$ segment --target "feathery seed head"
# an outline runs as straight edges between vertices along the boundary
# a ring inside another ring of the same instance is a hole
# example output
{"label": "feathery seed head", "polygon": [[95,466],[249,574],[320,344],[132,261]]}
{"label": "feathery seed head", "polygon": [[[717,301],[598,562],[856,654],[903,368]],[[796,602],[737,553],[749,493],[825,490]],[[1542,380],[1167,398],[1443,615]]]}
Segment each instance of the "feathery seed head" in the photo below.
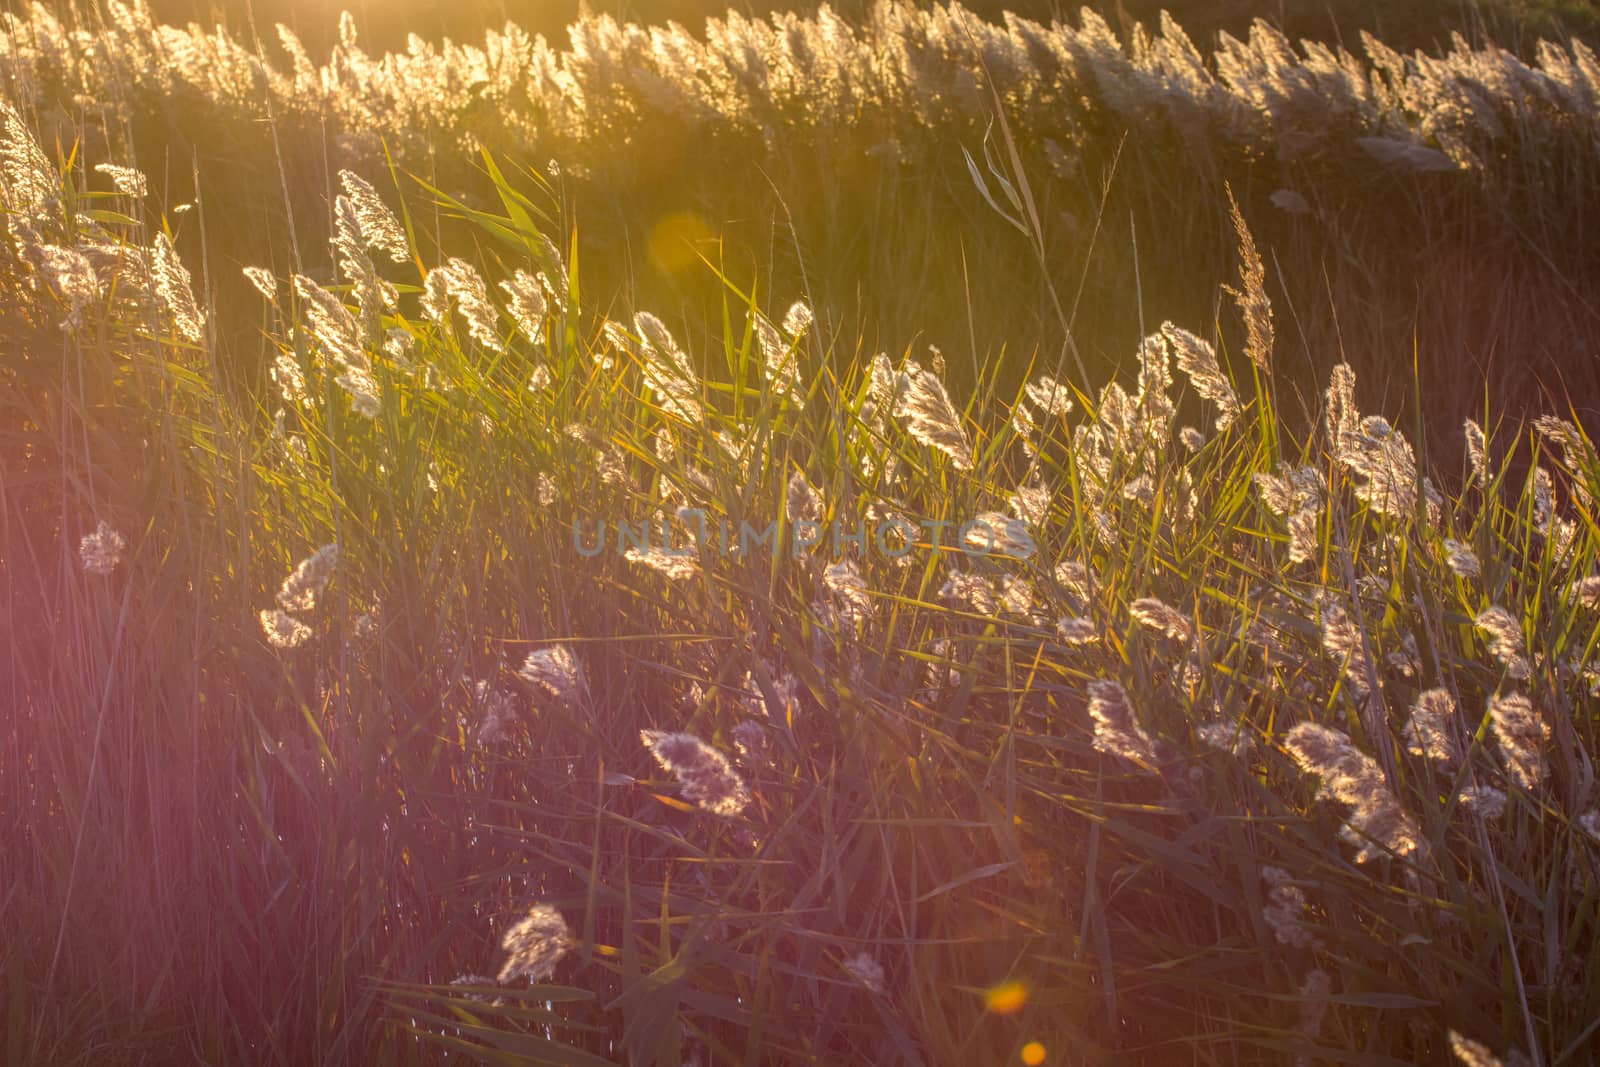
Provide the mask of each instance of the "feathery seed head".
{"label": "feathery seed head", "polygon": [[886,977],[883,967],[874,958],[863,952],[843,961],[842,968],[856,981],[873,994],[880,996],[884,994]]}
{"label": "feathery seed head", "polygon": [[1074,406],[1070,388],[1049,376],[1041,376],[1025,386],[1026,395],[1039,409],[1044,416],[1058,419],[1064,417],[1072,411]]}
{"label": "feathery seed head", "polygon": [[1487,490],[1490,478],[1487,453],[1487,439],[1483,430],[1474,420],[1466,419],[1463,423],[1463,429],[1473,480],[1479,485],[1480,489]]}
{"label": "feathery seed head", "polygon": [[750,793],[726,757],[693,734],[641,730],[640,738],[660,765],[678,778],[684,795],[704,810],[725,817],[736,815],[750,802]]}
{"label": "feathery seed head", "polygon": [[1507,796],[1504,791],[1487,785],[1470,785],[1462,788],[1457,797],[1459,805],[1471,815],[1485,822],[1495,822],[1501,817],[1507,804]]}
{"label": "feathery seed head", "polygon": [[106,175],[116,190],[126,197],[142,197],[149,189],[149,182],[144,181],[144,172],[132,166],[119,166],[115,163],[95,163],[94,170]]}
{"label": "feathery seed head", "polygon": [[1156,767],[1157,761],[1152,740],[1135,719],[1124,688],[1115,681],[1100,679],[1089,683],[1089,711],[1095,725],[1094,747],[1098,750],[1130,761],[1148,770]]}
{"label": "feathery seed head", "polygon": [[1305,722],[1296,725],[1286,737],[1286,747],[1304,771],[1320,776],[1325,792],[1353,809],[1343,836],[1358,845],[1357,863],[1377,857],[1386,850],[1405,855],[1421,849],[1423,842],[1416,828],[1400,806],[1376,762],[1354,746],[1347,734],[1315,723]]}
{"label": "feathery seed head", "polygon": [[803,337],[809,332],[814,320],[811,308],[802,301],[796,301],[789,308],[783,320],[783,329],[791,338],[798,340]]}
{"label": "feathery seed head", "polygon": [[646,548],[629,547],[623,554],[627,560],[644,565],[664,575],[672,581],[681,581],[691,578],[698,573],[700,569],[698,561],[695,557],[674,552],[669,552],[660,547],[653,546]]}
{"label": "feathery seed head", "polygon": [[939,591],[941,598],[963,606],[979,614],[992,615],[998,613],[999,605],[993,585],[987,578],[971,572],[953,571]]}
{"label": "feathery seed head", "polygon": [[83,570],[87,573],[103,576],[110,574],[120,562],[127,545],[125,538],[105,521],[100,519],[94,531],[82,537],[79,548],[80,559]]}
{"label": "feathery seed head", "polygon": [[304,644],[312,635],[312,630],[293,616],[279,609],[265,609],[260,612],[260,621],[268,642],[275,647],[283,649],[292,649]]}
{"label": "feathery seed head", "polygon": [[197,343],[202,339],[205,317],[199,308],[193,292],[190,274],[180,260],[170,240],[164,232],[158,232],[149,252],[149,261],[158,301],[171,320],[175,329],[187,340]]}
{"label": "feathery seed head", "polygon": [[1093,643],[1099,639],[1099,631],[1092,621],[1086,618],[1074,616],[1063,616],[1056,624],[1057,633],[1066,644],[1081,645]]}
{"label": "feathery seed head", "polygon": [[894,416],[906,420],[906,431],[918,442],[944,452],[958,469],[968,471],[973,468],[974,457],[959,417],[952,405],[942,383],[937,376],[921,367],[916,361],[908,359],[897,376]]}
{"label": "feathery seed head", "polygon": [[527,915],[505,932],[501,944],[507,956],[498,973],[497,979],[502,985],[525,975],[532,983],[542,982],[552,975],[558,962],[571,947],[572,939],[568,925],[559,911],[548,905],[541,904],[533,907]]}
{"label": "feathery seed head", "polygon": [[874,607],[870,598],[868,588],[856,564],[850,560],[842,560],[827,567],[824,572],[824,583],[834,597],[842,620],[848,624],[871,620],[874,615]]}
{"label": "feathery seed head", "polygon": [[310,556],[299,562],[282,584],[276,598],[279,605],[284,611],[308,611],[314,609],[318,596],[331,578],[339,561],[339,548],[334,542],[321,547]]}
{"label": "feathery seed head", "polygon": [[1495,605],[1481,612],[1475,620],[1476,627],[1488,638],[1490,651],[1505,669],[1508,676],[1514,679],[1525,679],[1530,672],[1526,646],[1520,624],[1505,608]]}
{"label": "feathery seed head", "polygon": [[1198,394],[1218,409],[1214,427],[1218,433],[1226,431],[1242,411],[1235,391],[1220,367],[1214,350],[1210,344],[1197,336],[1168,322],[1162,325],[1161,333],[1175,353],[1177,366],[1189,379]]}
{"label": "feathery seed head", "polygon": [[1448,538],[1444,542],[1447,566],[1456,576],[1467,579],[1475,579],[1481,576],[1481,564],[1473,550],[1464,543]]}
{"label": "feathery seed head", "polygon": [[588,687],[581,665],[568,646],[554,645],[530,651],[517,674],[521,679],[539,688],[556,700],[570,707],[576,707]]}
{"label": "feathery seed head", "polygon": [[1552,730],[1527,696],[1520,694],[1504,694],[1492,697],[1489,703],[1492,730],[1510,776],[1526,791],[1532,793],[1542,785],[1546,776],[1544,748]]}
{"label": "feathery seed head", "polygon": [[544,290],[539,280],[524,270],[518,268],[511,278],[500,282],[500,288],[506,293],[508,308],[518,327],[531,344],[541,343],[547,307]]}
{"label": "feathery seed head", "polygon": [[1404,734],[1409,752],[1435,762],[1446,769],[1460,765],[1461,757],[1455,736],[1456,704],[1449,692],[1440,687],[1421,692],[1414,704]]}
{"label": "feathery seed head", "polygon": [[278,288],[277,278],[267,269],[254,266],[245,266],[242,273],[255,289],[266,299],[270,301],[276,301]]}
{"label": "feathery seed head", "polygon": [[409,245],[401,225],[370,183],[349,170],[340,170],[339,178],[343,194],[353,211],[353,217],[358,224],[359,233],[366,246],[385,252],[393,262],[404,263],[410,256]]}
{"label": "feathery seed head", "polygon": [[1160,599],[1151,597],[1137,599],[1129,605],[1130,615],[1142,624],[1164,634],[1172,639],[1187,643],[1193,638],[1193,627],[1187,618]]}
{"label": "feathery seed head", "polygon": [[965,532],[963,547],[969,551],[987,555],[996,555],[1018,559],[1029,559],[1037,550],[1037,545],[1024,521],[997,512],[987,511],[978,514],[964,526]]}
{"label": "feathery seed head", "polygon": [[1299,948],[1311,947],[1318,942],[1312,932],[1301,922],[1307,907],[1307,899],[1302,889],[1295,885],[1289,872],[1275,866],[1266,866],[1261,869],[1261,877],[1268,887],[1268,899],[1262,910],[1262,917],[1279,943]]}

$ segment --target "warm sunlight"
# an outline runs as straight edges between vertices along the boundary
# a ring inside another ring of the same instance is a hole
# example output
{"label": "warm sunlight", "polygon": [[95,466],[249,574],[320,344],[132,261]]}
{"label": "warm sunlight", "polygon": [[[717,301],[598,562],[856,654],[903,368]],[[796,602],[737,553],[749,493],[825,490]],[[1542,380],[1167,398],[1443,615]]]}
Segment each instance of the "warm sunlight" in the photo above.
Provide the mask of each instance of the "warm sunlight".
{"label": "warm sunlight", "polygon": [[41,0],[0,13],[0,1019],[6,1065],[1012,1065],[1568,1065],[1596,1060],[1600,908],[1600,360],[1600,12],[1533,0],[1282,2],[795,0],[462,0]]}

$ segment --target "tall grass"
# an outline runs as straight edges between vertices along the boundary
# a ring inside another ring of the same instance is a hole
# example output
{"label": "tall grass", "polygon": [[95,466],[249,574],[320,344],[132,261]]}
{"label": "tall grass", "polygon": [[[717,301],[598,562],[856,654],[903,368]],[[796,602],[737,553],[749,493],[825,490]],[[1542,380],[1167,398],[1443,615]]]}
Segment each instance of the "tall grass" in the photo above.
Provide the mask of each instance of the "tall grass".
{"label": "tall grass", "polygon": [[[1456,35],[1444,51],[1402,54],[1370,35],[1336,46],[1291,40],[1261,20],[1243,37],[1192,38],[1172,19],[1114,27],[1090,10],[1074,21],[984,20],[956,4],[921,8],[886,0],[855,20],[833,12],[711,19],[700,33],[589,16],[552,41],[510,25],[468,42],[412,40],[407,49],[374,53],[347,17],[331,50],[313,56],[288,29],[244,33],[160,25],[143,5],[109,4],[69,19],[40,4],[8,17],[0,34],[0,77],[39,122],[69,142],[83,128],[98,152],[144,164],[163,206],[209,196],[238,206],[213,218],[205,255],[287,269],[297,253],[321,256],[323,202],[345,166],[377,181],[388,159],[459,197],[492,204],[495,192],[470,166],[483,145],[508,159],[561,162],[560,186],[579,208],[594,252],[588,274],[597,305],[634,299],[714,320],[721,294],[680,250],[684,236],[718,240],[728,269],[811,295],[827,323],[889,349],[917,333],[948,351],[976,350],[951,366],[952,382],[976,389],[972,363],[999,362],[1006,391],[1021,387],[1012,372],[1036,350],[1053,359],[1061,337],[1048,292],[1084,280],[1072,331],[1100,376],[1126,367],[1126,341],[1152,313],[1211,322],[1216,288],[1233,270],[1223,186],[1230,183],[1272,255],[1267,282],[1295,325],[1285,333],[1279,376],[1305,393],[1320,388],[1328,351],[1341,347],[1364,380],[1398,391],[1420,376],[1445,426],[1482,409],[1484,383],[1518,417],[1592,397],[1600,319],[1590,295],[1600,277],[1587,205],[1600,201],[1594,154],[1597,78],[1593,49],[1582,41],[1531,42],[1516,54],[1485,38]],[[976,151],[998,107],[1039,190],[1047,271],[972,198],[958,145]],[[232,270],[218,272],[217,308],[228,365],[249,365],[257,349],[254,296]],[[198,258],[198,234],[180,227],[179,245]],[[309,231],[294,252],[283,239],[295,223]]]}
{"label": "tall grass", "polygon": [[[911,346],[880,356],[721,271],[717,316],[695,323],[590,301],[582,241],[547,175],[483,165],[498,202],[473,206],[398,178],[377,187],[343,174],[328,212],[336,278],[248,265],[272,365],[248,398],[227,387],[201,282],[232,265],[182,262],[133,173],[98,194],[77,148],[51,159],[10,105],[4,109],[4,462],[0,565],[7,672],[3,842],[7,1055],[12,1062],[662,1062],[1017,1062],[1255,1062],[1446,1063],[1452,1054],[1582,1063],[1594,1050],[1600,993],[1586,954],[1595,934],[1600,825],[1594,777],[1600,459],[1569,419],[1468,425],[1459,492],[1434,486],[1420,396],[1382,418],[1349,365],[1333,367],[1310,433],[1292,432],[1275,362],[1287,345],[1241,214],[1239,296],[1253,347],[1230,375],[1211,323],[1167,323],[1129,342],[1137,372],[1079,387],[1065,359],[1004,390],[993,367],[955,389],[943,354]],[[471,257],[451,258],[426,236],[431,212],[459,216],[480,238]],[[713,533],[683,556],[644,543],[643,523],[667,522],[679,550],[698,515]],[[744,520],[771,540],[728,551],[715,531]],[[1027,190],[999,163],[985,181],[998,207]]]}

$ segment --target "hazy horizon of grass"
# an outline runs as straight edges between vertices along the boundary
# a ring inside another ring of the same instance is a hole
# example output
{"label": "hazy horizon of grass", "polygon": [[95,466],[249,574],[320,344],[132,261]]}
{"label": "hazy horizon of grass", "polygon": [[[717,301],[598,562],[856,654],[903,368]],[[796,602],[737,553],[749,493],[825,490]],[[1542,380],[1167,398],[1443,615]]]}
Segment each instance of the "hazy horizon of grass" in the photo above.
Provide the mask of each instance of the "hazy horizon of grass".
{"label": "hazy horizon of grass", "polygon": [[[478,143],[522,164],[561,162],[560,188],[593,250],[590,293],[604,300],[638,299],[692,322],[715,322],[721,287],[682,246],[687,236],[745,288],[758,276],[784,291],[806,291],[827,331],[861,337],[870,352],[916,335],[951,354],[953,382],[972,387],[992,363],[1010,391],[1033,359],[1056,360],[1061,340],[1049,286],[1083,282],[1072,326],[1078,348],[1102,376],[1126,365],[1125,339],[1154,315],[1223,323],[1227,350],[1243,341],[1216,312],[1215,291],[1235,269],[1222,190],[1230,185],[1271,256],[1266,284],[1294,320],[1278,365],[1287,388],[1314,395],[1336,350],[1382,391],[1399,396],[1416,381],[1431,396],[1424,415],[1445,427],[1481,412],[1486,388],[1516,417],[1573,404],[1591,428],[1600,308],[1589,296],[1600,273],[1584,204],[1600,201],[1591,142],[1596,84],[1581,43],[1509,57],[1477,37],[1438,55],[1403,56],[1373,40],[1349,55],[1295,48],[1263,24],[1248,41],[1193,43],[1174,22],[1144,29],[1089,20],[1053,28],[885,5],[860,30],[806,16],[780,24],[723,22],[719,44],[591,19],[574,28],[585,53],[495,31],[476,44],[369,55],[353,22],[331,56],[291,58],[263,24],[259,36],[192,36],[132,12],[117,22],[85,14],[81,39],[45,20],[8,38],[8,82],[29,95],[46,129],[84,130],[89,153],[146,162],[164,209],[203,197],[219,204],[206,238],[172,214],[181,252],[216,262],[293,262],[286,238],[298,223],[312,274],[329,276],[322,198],[344,165],[382,183],[388,159],[472,204],[494,203],[494,191],[474,165]],[[961,151],[979,152],[995,107],[994,87],[1038,196],[1048,269],[973,196]],[[249,384],[263,360],[252,292],[234,271],[216,271],[224,362]],[[438,215],[424,223],[443,244],[475,238]],[[726,57],[754,50],[749,71]]]}

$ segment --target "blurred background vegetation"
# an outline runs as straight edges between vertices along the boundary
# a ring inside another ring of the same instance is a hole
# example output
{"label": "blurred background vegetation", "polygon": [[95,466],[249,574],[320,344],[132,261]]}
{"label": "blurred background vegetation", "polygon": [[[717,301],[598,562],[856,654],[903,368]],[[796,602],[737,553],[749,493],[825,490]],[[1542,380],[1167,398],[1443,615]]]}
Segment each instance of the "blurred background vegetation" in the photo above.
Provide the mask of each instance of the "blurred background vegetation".
{"label": "blurred background vegetation", "polygon": [[[1169,11],[1202,47],[1220,30],[1242,37],[1255,17],[1266,17],[1292,38],[1354,42],[1360,30],[1371,30],[1395,48],[1406,50],[1446,44],[1452,31],[1487,32],[1509,47],[1542,36],[1594,35],[1600,28],[1600,6],[1580,0],[1272,0],[1259,3],[1242,0],[1097,0],[1085,4],[1060,0],[972,0],[963,5],[985,17],[998,18],[1008,11],[1037,21],[1076,17],[1082,6],[1095,10],[1115,26],[1129,19],[1153,25],[1161,10]],[[152,8],[163,21],[248,26],[252,18],[262,25],[289,23],[309,45],[331,45],[338,13],[350,10],[373,47],[401,48],[410,32],[434,40],[446,34],[462,40],[508,20],[555,39],[585,11],[648,23],[676,21],[693,30],[731,10],[758,16],[777,11],[808,12],[819,5],[781,0],[599,0],[465,0],[445,5],[429,0],[163,0],[152,0]],[[837,0],[829,6],[847,18],[860,18],[871,8],[871,0]]]}

